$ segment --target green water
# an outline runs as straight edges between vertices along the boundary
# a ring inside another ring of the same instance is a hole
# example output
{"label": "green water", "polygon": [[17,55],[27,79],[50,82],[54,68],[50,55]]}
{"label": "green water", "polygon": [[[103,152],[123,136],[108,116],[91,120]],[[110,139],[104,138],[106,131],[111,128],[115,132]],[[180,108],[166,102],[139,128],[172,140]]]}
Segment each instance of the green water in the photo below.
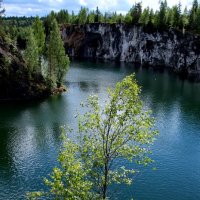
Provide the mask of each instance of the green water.
{"label": "green water", "polygon": [[57,163],[56,158],[58,154],[60,146],[60,126],[67,124],[75,128],[77,123],[74,117],[78,111],[82,112],[79,104],[87,98],[90,94],[97,93],[102,101],[106,99],[106,89],[108,86],[112,87],[126,75],[135,71],[137,79],[142,88],[142,98],[146,106],[153,110],[153,114],[157,120],[156,126],[161,132],[152,148],[153,152],[152,158],[156,161],[152,167],[157,167],[156,171],[150,170],[151,167],[141,169],[141,173],[135,177],[134,185],[129,187],[125,186],[116,187],[112,188],[113,200],[116,196],[120,199],[129,199],[133,196],[137,200],[200,200],[200,84],[191,83],[181,80],[176,76],[165,73],[154,72],[129,65],[128,66],[113,64],[92,63],[88,62],[77,62],[72,64],[65,83],[68,88],[68,92],[60,96],[54,96],[40,102],[9,104],[0,105],[0,200],[14,200],[23,199],[26,192],[45,188],[41,179],[48,175]]}

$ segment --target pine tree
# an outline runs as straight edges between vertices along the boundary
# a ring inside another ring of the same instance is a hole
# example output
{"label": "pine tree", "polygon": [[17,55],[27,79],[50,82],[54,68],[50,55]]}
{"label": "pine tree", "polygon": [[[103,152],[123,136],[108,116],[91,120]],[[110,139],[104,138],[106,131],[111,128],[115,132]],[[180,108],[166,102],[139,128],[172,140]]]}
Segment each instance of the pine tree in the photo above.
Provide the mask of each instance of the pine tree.
{"label": "pine tree", "polygon": [[51,28],[51,24],[54,18],[55,18],[55,14],[52,10],[51,12],[46,18],[44,21],[44,24],[46,36],[49,36],[50,34]]}
{"label": "pine tree", "polygon": [[133,24],[137,24],[138,23],[142,13],[142,7],[141,3],[136,3],[130,10],[130,12],[129,10],[131,17],[132,15],[132,20]]}
{"label": "pine tree", "polygon": [[189,21],[190,27],[193,31],[196,27],[197,25],[196,21],[197,22],[196,18],[197,19],[198,4],[198,1],[196,0],[194,0],[193,3],[192,8],[190,12]]}
{"label": "pine tree", "polygon": [[69,15],[68,10],[61,9],[57,14],[57,19],[58,23],[62,24],[66,23],[69,23]]}
{"label": "pine tree", "polygon": [[185,7],[184,12],[183,12],[181,20],[182,20],[183,33],[185,33],[185,29],[188,25],[189,23],[188,12],[187,7]]}
{"label": "pine tree", "polygon": [[121,24],[124,19],[124,16],[120,13],[117,17],[117,23]]}
{"label": "pine tree", "polygon": [[99,23],[100,21],[100,16],[101,14],[98,7],[97,6],[95,13],[95,15],[94,22]]}
{"label": "pine tree", "polygon": [[88,10],[87,8],[81,7],[81,8],[78,15],[78,24],[85,24],[87,20]]}
{"label": "pine tree", "polygon": [[37,73],[40,72],[39,61],[39,55],[38,50],[37,43],[34,36],[32,28],[28,28],[27,35],[27,42],[26,46],[25,53],[24,52],[25,59],[27,63],[29,77],[30,79],[33,73]]}
{"label": "pine tree", "polygon": [[179,4],[174,6],[173,9],[173,15],[174,21],[173,19],[174,22],[173,27],[177,28],[180,27],[181,12],[181,3],[179,3]]}
{"label": "pine tree", "polygon": [[127,24],[131,24],[132,22],[132,17],[130,13],[131,12],[128,12],[125,17],[124,22]]}
{"label": "pine tree", "polygon": [[71,18],[70,22],[72,23],[70,24],[76,24],[76,17],[74,13],[74,11],[72,11]]}
{"label": "pine tree", "polygon": [[158,17],[157,21],[158,25],[158,27],[162,29],[166,27],[166,17],[167,5],[167,1],[165,0],[166,1],[161,1],[160,4],[160,9],[157,17]]}
{"label": "pine tree", "polygon": [[200,6],[197,10],[196,17],[196,29],[199,34],[200,32]]}
{"label": "pine tree", "polygon": [[149,13],[149,23],[151,26],[154,22],[154,12],[152,8]]}
{"label": "pine tree", "polygon": [[45,44],[45,36],[44,27],[42,22],[39,18],[38,15],[34,20],[32,28],[33,28],[33,32],[37,43],[38,47],[39,54],[42,54],[44,50]]}
{"label": "pine tree", "polygon": [[142,14],[141,14],[139,22],[144,25],[147,25],[149,23],[149,19],[150,13],[149,7],[148,7],[146,8],[145,8]]}
{"label": "pine tree", "polygon": [[94,23],[95,17],[95,12],[94,11],[90,11],[87,17],[87,23]]}
{"label": "pine tree", "polygon": [[65,50],[63,45],[63,41],[62,41],[60,32],[56,19],[53,19],[51,27],[50,38],[48,46],[48,52],[49,70],[49,78],[51,82],[51,87],[55,85],[55,83],[57,87],[60,87],[63,81],[65,75],[68,69],[69,65],[69,59],[67,55],[65,54]]}
{"label": "pine tree", "polygon": [[39,60],[40,70],[41,72],[41,68],[42,56],[44,52],[45,46],[45,34],[43,24],[41,20],[40,20],[38,16],[37,16],[34,21],[33,24],[33,31],[35,39],[37,43],[38,50],[39,56]]}

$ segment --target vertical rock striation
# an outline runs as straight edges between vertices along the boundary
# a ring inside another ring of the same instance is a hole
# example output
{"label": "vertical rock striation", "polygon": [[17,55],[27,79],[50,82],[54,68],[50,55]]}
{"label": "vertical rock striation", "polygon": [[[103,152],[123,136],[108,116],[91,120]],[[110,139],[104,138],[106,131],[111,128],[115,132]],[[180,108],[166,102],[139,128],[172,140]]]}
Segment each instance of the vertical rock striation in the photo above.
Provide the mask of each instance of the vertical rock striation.
{"label": "vertical rock striation", "polygon": [[65,43],[66,50],[70,57],[99,59],[126,62],[135,62],[140,63],[143,65],[155,67],[170,68],[174,71],[187,74],[194,77],[198,77],[200,73],[200,36],[189,34],[183,34],[180,32],[172,29],[168,31],[164,31],[160,32],[155,30],[146,29],[140,26],[130,26],[123,24],[100,24],[97,23],[93,24],[88,24],[80,26],[76,25],[70,26],[62,26],[62,36]]}

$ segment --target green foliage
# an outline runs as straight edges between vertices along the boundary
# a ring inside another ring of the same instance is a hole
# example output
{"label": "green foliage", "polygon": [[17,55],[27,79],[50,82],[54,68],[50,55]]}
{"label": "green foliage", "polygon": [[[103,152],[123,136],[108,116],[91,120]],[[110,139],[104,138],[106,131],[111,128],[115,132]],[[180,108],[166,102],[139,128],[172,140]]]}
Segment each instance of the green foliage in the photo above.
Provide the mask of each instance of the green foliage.
{"label": "green foliage", "polygon": [[101,16],[101,12],[100,12],[98,7],[97,6],[95,13],[94,22],[98,23],[102,20],[100,20]]}
{"label": "green foliage", "polygon": [[166,17],[167,5],[167,1],[165,0],[163,1],[161,1],[160,4],[160,9],[158,13],[157,26],[162,29],[166,28],[166,20],[167,22]]}
{"label": "green foliage", "polygon": [[27,42],[26,47],[24,54],[25,59],[27,63],[29,75],[30,78],[33,72],[37,72],[41,70],[39,68],[38,70],[39,64],[39,55],[37,43],[34,36],[32,28],[28,28]]}
{"label": "green foliage", "polygon": [[57,87],[61,87],[60,86],[62,83],[65,75],[68,69],[69,65],[69,59],[65,52],[62,39],[61,40],[61,35],[56,19],[54,19],[52,20],[50,36],[48,47],[48,53],[49,73],[49,80],[51,81],[51,85],[54,86],[56,82]]}
{"label": "green foliage", "polygon": [[139,23],[139,20],[141,16],[142,12],[142,7],[141,3],[136,3],[130,10],[130,12],[129,10],[131,17],[132,15],[132,23],[135,24]]}
{"label": "green foliage", "polygon": [[183,28],[187,27],[189,23],[188,14],[187,6],[184,10],[182,17],[182,22]]}
{"label": "green foliage", "polygon": [[7,26],[11,26],[22,27],[26,27],[31,26],[34,19],[34,17],[24,17],[26,16],[21,17],[17,17],[11,16],[13,17],[3,17],[4,25]]}
{"label": "green foliage", "polygon": [[89,12],[89,13],[87,17],[87,23],[94,23],[95,19],[95,13],[96,12],[93,11]]}
{"label": "green foliage", "polygon": [[38,49],[39,54],[41,55],[43,53],[45,45],[45,35],[44,31],[43,22],[39,19],[38,15],[34,20],[33,24],[32,26],[35,39],[37,43]]}
{"label": "green foliage", "polygon": [[195,31],[200,32],[200,5],[199,5],[197,0],[194,0],[193,3],[191,11],[190,9],[189,20],[189,26],[191,30]]}
{"label": "green foliage", "polygon": [[154,24],[154,16],[155,18],[154,13],[153,9],[151,9],[149,15],[149,23],[150,25]]}
{"label": "green foliage", "polygon": [[57,14],[56,18],[59,24],[63,24],[71,22],[70,21],[70,16],[67,10],[61,9]]}
{"label": "green foliage", "polygon": [[150,18],[150,10],[148,6],[147,8],[145,8],[140,17],[139,23],[140,21],[140,23],[145,25],[149,24]]}
{"label": "green foliage", "polygon": [[125,17],[124,22],[127,24],[131,24],[132,22],[132,17],[130,13],[127,13]]}
{"label": "green foliage", "polygon": [[[137,169],[131,168],[127,169],[118,162],[116,167],[116,161],[123,159],[130,163],[134,161],[137,163],[146,165],[153,161],[147,156],[150,151],[149,147],[153,142],[157,132],[152,129],[154,125],[154,121],[150,115],[150,111],[145,111],[139,96],[141,90],[137,84],[133,75],[127,77],[121,82],[117,83],[114,90],[108,88],[108,100],[103,108],[101,107],[97,96],[90,96],[86,105],[88,112],[78,117],[78,136],[76,144],[67,138],[66,137],[63,149],[59,157],[59,160],[61,164],[61,168],[55,168],[51,176],[51,180],[45,180],[46,183],[50,188],[49,194],[58,199],[108,199],[108,187],[114,183],[119,184],[124,183],[130,185],[132,182],[132,175],[136,173]],[[37,195],[43,193],[36,193]]]}
{"label": "green foliage", "polygon": [[76,24],[77,22],[77,18],[74,13],[73,11],[72,11],[70,23],[72,24]]}
{"label": "green foliage", "polygon": [[38,15],[34,20],[33,24],[32,26],[35,39],[37,43],[38,53],[39,59],[39,63],[38,63],[40,70],[41,73],[42,71],[42,58],[45,51],[45,32],[44,28],[43,23],[39,18]]}
{"label": "green foliage", "polygon": [[81,8],[78,14],[78,23],[81,24],[85,24],[87,20],[88,10],[87,8],[81,7]]}
{"label": "green foliage", "polygon": [[87,169],[83,168],[82,162],[77,153],[79,148],[77,144],[76,144],[70,140],[65,135],[64,138],[64,142],[62,150],[58,158],[59,164],[60,162],[60,167],[58,168],[59,167],[54,168],[52,173],[49,179],[45,178],[45,184],[50,188],[49,192],[37,192],[29,193],[28,195],[28,199],[36,199],[42,197],[51,197],[51,199],[55,199],[78,200],[85,200],[90,199],[91,195],[90,191],[92,187],[92,183],[86,178],[88,171]]}
{"label": "green foliage", "polygon": [[196,25],[197,14],[198,10],[199,7],[198,2],[197,0],[194,0],[193,3],[192,7],[190,11],[189,20],[190,27],[191,29],[195,29]]}
{"label": "green foliage", "polygon": [[16,26],[12,25],[14,26],[5,26],[5,30],[6,32],[13,41],[14,42],[15,42],[19,33],[19,30]]}
{"label": "green foliage", "polygon": [[[45,18],[33,17],[9,17],[3,18],[3,29],[0,29],[0,35],[3,39],[9,43],[15,44],[21,52],[23,56],[27,66],[27,68],[25,72],[31,83],[37,83],[41,82],[49,93],[58,87],[60,87],[63,82],[63,80],[69,66],[69,59],[65,52],[58,25],[55,19],[58,16],[62,22],[66,21],[67,11],[62,10],[59,15],[53,11]],[[10,63],[5,62],[5,67]],[[43,22],[44,21],[45,28],[44,29]],[[24,60],[20,57],[20,61]]]}
{"label": "green foliage", "polygon": [[169,10],[168,13],[168,21],[170,22],[168,22],[171,27],[178,28],[181,24],[181,5],[179,2],[179,5],[176,5],[171,8],[173,9],[167,9]]}
{"label": "green foliage", "polygon": [[46,36],[49,40],[48,36],[49,37],[51,29],[52,22],[56,17],[56,13],[53,11],[51,11],[49,15],[48,15],[44,21],[45,30]]}
{"label": "green foliage", "polygon": [[120,13],[121,14],[117,15],[117,23],[122,23],[124,20],[124,16]]}
{"label": "green foliage", "polygon": [[[166,30],[170,28],[174,28],[185,31],[186,30],[199,33],[200,31],[200,27],[199,23],[200,19],[200,7],[197,0],[193,0],[192,8],[189,10],[186,9],[182,14],[181,3],[177,4],[170,8],[167,4],[167,0],[160,0],[160,8],[154,12],[151,8],[151,10],[147,7],[142,10],[142,2],[135,3],[126,15],[119,14],[115,12],[109,12],[101,13],[98,7],[94,10],[90,11],[87,7],[82,7],[76,15],[73,11],[70,14],[67,9],[63,9],[58,12],[51,11],[51,12],[48,16],[41,19],[44,22],[46,35],[49,36],[51,28],[52,19],[56,18],[57,22],[61,25],[62,24],[74,24],[99,23],[117,23],[134,24],[139,24],[143,26],[160,30]],[[5,26],[14,27],[18,28],[21,27],[26,27],[32,25],[33,21],[35,20],[34,17],[7,17],[3,18]],[[16,29],[12,30],[10,27],[10,30],[5,32],[10,34],[12,39],[15,39]]]}
{"label": "green foliage", "polygon": [[105,102],[105,106],[102,110],[97,96],[91,96],[88,100],[87,106],[89,110],[85,115],[79,118],[79,131],[81,144],[80,149],[81,155],[86,166],[86,168],[91,169],[89,176],[95,186],[95,188],[103,199],[106,199],[108,190],[108,186],[114,183],[122,183],[131,184],[132,180],[129,175],[136,173],[135,169],[127,169],[123,166],[113,167],[113,163],[118,159],[124,158],[131,162],[134,160],[145,165],[152,161],[146,154],[150,152],[147,147],[152,143],[157,132],[156,132],[151,129],[154,124],[153,120],[150,116],[149,111],[145,111],[139,96],[140,92],[140,88],[136,83],[134,76],[133,75],[125,78],[121,83],[117,83],[114,90],[109,89],[108,92],[109,100]]}

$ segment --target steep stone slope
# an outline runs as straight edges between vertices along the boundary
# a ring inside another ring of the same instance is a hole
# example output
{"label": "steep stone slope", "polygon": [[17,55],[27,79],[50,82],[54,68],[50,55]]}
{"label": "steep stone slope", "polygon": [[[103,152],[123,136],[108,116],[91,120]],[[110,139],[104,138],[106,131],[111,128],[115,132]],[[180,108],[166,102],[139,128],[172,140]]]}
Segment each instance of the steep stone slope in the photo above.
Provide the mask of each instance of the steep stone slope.
{"label": "steep stone slope", "polygon": [[62,26],[62,35],[65,45],[67,53],[72,57],[87,58],[128,62],[137,62],[146,66],[170,68],[179,73],[183,73],[198,79],[200,72],[200,37],[192,34],[183,34],[180,32],[172,30],[160,32],[155,30],[147,29],[146,30],[140,26],[129,26],[122,24],[89,24],[81,26]]}
{"label": "steep stone slope", "polygon": [[0,101],[17,100],[29,100],[41,98],[48,96],[50,92],[46,86],[43,77],[38,75],[33,75],[31,79],[29,78],[26,64],[22,56],[15,46],[5,41],[1,36],[0,38]]}

